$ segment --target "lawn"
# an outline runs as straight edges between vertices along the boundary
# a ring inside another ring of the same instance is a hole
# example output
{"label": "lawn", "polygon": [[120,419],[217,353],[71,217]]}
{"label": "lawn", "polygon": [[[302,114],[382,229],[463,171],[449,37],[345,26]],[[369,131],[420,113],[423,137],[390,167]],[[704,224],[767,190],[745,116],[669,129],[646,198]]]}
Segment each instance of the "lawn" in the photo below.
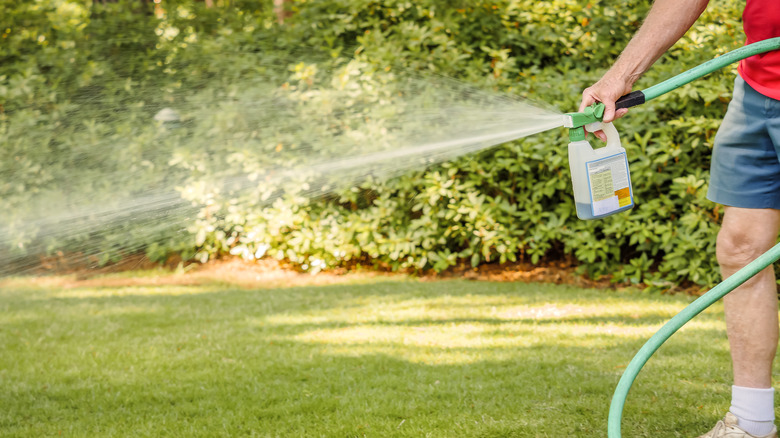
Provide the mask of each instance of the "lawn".
{"label": "lawn", "polygon": [[[0,436],[117,436],[406,437],[606,437],[608,405],[621,372],[641,345],[667,320],[691,301],[691,297],[650,295],[634,291],[592,290],[557,285],[460,281],[423,281],[399,277],[350,277],[336,284],[248,289],[225,283],[78,286],[23,279],[0,283]],[[695,319],[663,346],[643,370],[629,396],[623,422],[624,437],[692,437],[711,427],[729,406],[730,365],[719,303]]]}

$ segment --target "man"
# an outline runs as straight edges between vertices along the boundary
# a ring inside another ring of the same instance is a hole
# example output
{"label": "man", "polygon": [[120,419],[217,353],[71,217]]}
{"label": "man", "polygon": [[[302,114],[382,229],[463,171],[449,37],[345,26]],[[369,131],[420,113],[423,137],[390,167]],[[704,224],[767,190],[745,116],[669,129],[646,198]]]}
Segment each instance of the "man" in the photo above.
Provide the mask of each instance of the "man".
{"label": "man", "polygon": [[[722,226],[717,238],[717,259],[725,279],[774,245],[780,229],[780,77],[780,50],[743,60],[740,64],[732,101],[715,140],[708,199],[726,206]],[[755,438],[778,437],[774,423],[774,390],[771,385],[771,372],[778,341],[778,301],[773,268],[769,267],[725,297],[725,314],[733,368],[732,402],[728,413],[712,430],[699,438]],[[656,0],[644,23],[608,72],[595,84],[584,91],[580,111],[595,101],[603,102],[606,107],[604,118],[607,122],[624,115],[627,109],[615,110],[614,100],[630,91],[635,81],[672,45],[689,29],[707,6],[708,0]],[[748,44],[780,35],[780,2],[776,0],[748,0],[742,17]]]}

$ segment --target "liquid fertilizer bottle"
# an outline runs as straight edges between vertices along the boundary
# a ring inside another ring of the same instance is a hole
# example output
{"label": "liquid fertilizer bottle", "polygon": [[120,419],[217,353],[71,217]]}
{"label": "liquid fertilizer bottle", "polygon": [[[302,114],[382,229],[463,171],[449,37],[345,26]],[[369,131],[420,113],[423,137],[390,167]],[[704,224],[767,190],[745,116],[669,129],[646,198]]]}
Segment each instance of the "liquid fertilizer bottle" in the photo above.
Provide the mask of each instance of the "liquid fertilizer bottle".
{"label": "liquid fertilizer bottle", "polygon": [[592,132],[603,130],[607,137],[607,145],[594,150],[586,139],[584,130],[571,130],[568,148],[569,159],[577,216],[581,219],[586,220],[603,218],[632,208],[634,203],[628,163],[625,150],[621,145],[619,135],[612,123],[593,122],[584,126],[587,131]]}

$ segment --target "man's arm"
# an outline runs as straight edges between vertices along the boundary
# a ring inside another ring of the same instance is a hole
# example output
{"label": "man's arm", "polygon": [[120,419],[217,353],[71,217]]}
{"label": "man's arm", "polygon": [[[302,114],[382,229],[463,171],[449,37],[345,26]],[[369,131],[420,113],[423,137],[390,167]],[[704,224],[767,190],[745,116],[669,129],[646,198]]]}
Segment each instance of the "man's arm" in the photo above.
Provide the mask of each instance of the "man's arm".
{"label": "man's arm", "polygon": [[604,103],[605,109],[603,120],[607,122],[626,114],[627,109],[615,110],[615,101],[620,97],[630,92],[634,83],[665,51],[684,35],[706,8],[709,0],[656,0],[642,25],[611,68],[597,83],[584,90],[580,110],[597,101]]}

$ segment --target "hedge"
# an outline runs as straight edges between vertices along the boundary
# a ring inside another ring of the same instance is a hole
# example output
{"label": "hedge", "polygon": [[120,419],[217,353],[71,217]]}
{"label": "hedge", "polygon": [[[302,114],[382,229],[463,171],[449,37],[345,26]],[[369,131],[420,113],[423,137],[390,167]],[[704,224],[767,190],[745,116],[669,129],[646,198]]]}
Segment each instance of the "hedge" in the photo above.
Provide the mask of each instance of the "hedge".
{"label": "hedge", "polygon": [[[203,261],[227,253],[285,259],[311,271],[361,262],[389,266],[397,270],[443,270],[460,263],[480,264],[567,258],[581,265],[587,275],[659,288],[682,284],[711,285],[719,280],[713,249],[722,209],[705,199],[712,142],[730,97],[735,67],[719,71],[637,108],[616,123],[630,161],[636,208],[597,222],[576,219],[569,178],[565,129],[553,130],[387,179],[366,178],[353,187],[314,197],[290,188],[268,196],[268,185],[238,190],[213,184],[237,168],[248,174],[269,164],[269,144],[250,139],[215,141],[269,122],[251,118],[262,113],[280,125],[291,126],[286,112],[246,113],[245,108],[270,95],[294,99],[307,89],[337,93],[336,79],[346,77],[356,89],[378,93],[392,88],[391,79],[401,72],[452,79],[478,89],[533,100],[566,112],[576,110],[582,89],[596,81],[623,48],[649,8],[650,1],[505,0],[466,2],[448,1],[300,0],[289,3],[292,13],[284,24],[277,24],[270,2],[218,2],[214,9],[191,1],[165,2],[166,16],[155,16],[152,3],[47,0],[25,5],[2,3],[2,14],[12,20],[0,49],[0,197],[5,203],[1,241],[8,249],[5,263],[21,266],[33,256],[59,251],[99,256],[102,263],[140,249],[159,261],[175,253]],[[649,86],[742,45],[740,2],[714,1],[696,25],[637,84],[638,89]],[[105,204],[154,191],[177,197],[182,208],[106,222],[103,226],[62,235],[28,219],[46,208],[69,210],[73,199],[63,194],[63,183],[69,191]],[[182,125],[173,130],[149,123],[151,114],[178,105],[189,110]],[[334,117],[321,104],[300,126],[314,133],[327,131],[316,118]]]}

